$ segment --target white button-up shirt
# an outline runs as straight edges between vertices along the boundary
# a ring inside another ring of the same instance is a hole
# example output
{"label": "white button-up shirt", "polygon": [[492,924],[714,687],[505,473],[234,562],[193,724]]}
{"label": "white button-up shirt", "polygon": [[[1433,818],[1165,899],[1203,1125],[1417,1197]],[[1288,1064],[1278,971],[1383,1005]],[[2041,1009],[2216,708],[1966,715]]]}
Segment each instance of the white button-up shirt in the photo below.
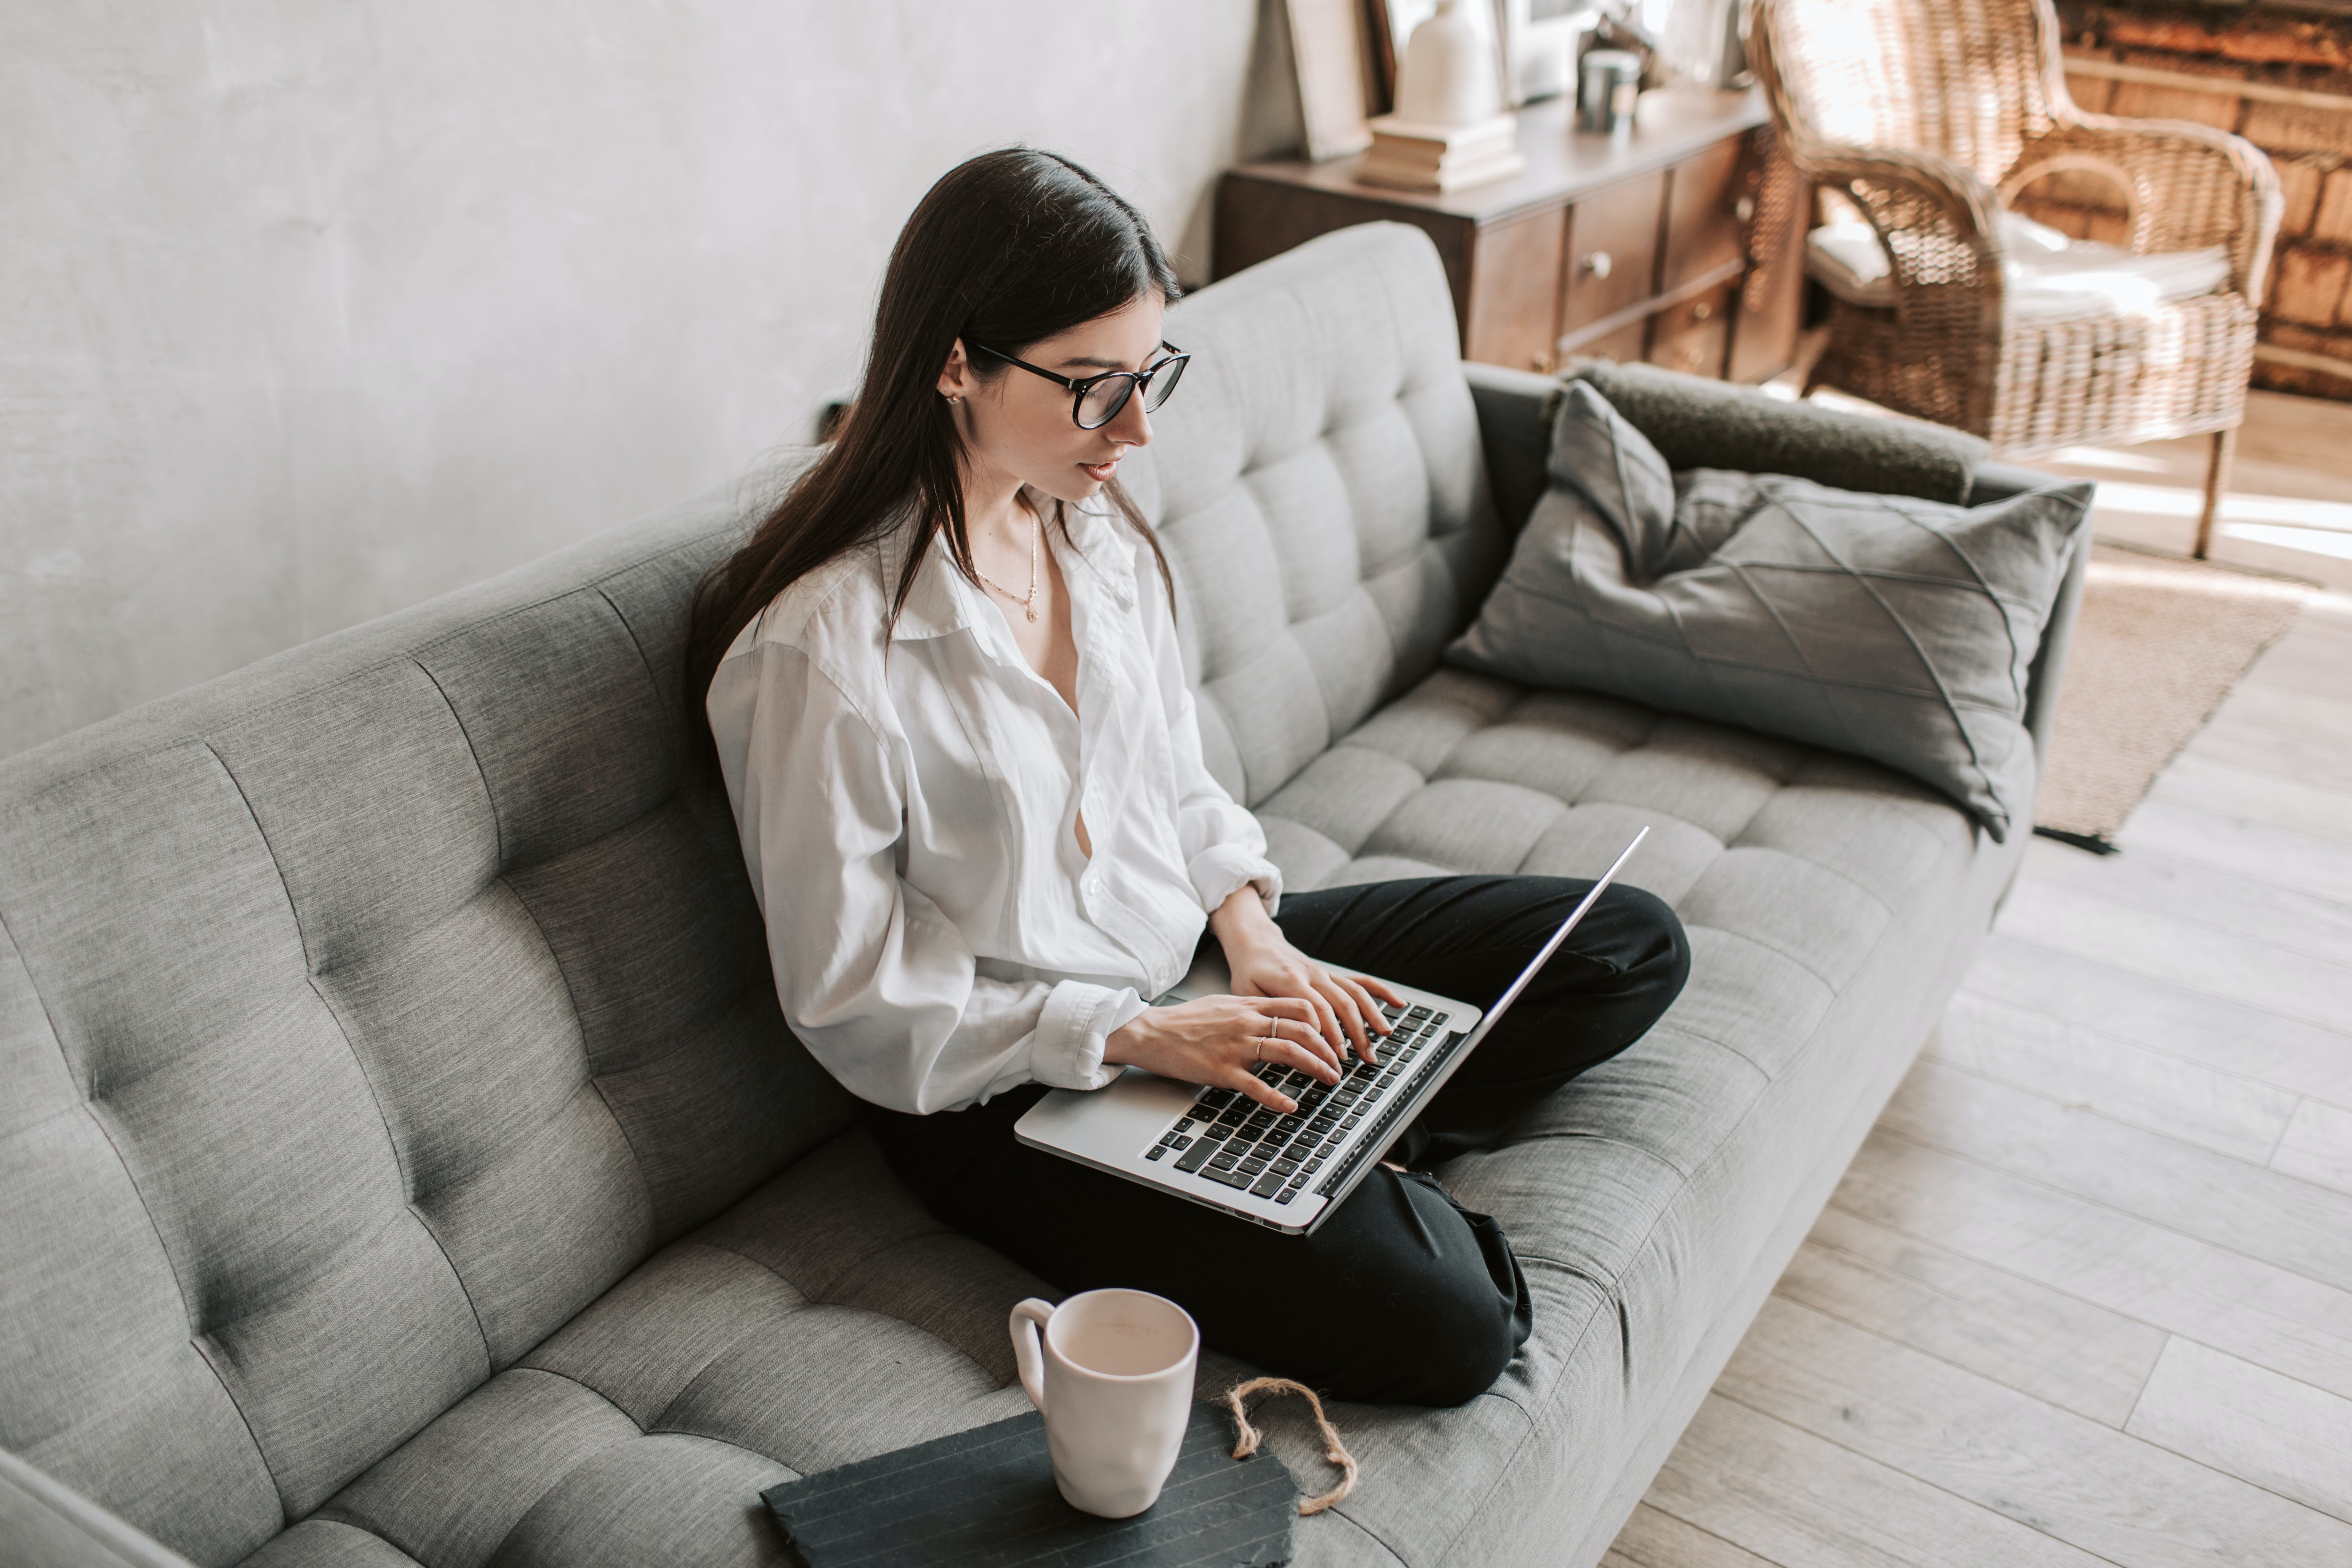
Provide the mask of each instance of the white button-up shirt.
{"label": "white button-up shirt", "polygon": [[[1209,913],[1249,884],[1273,911],[1281,888],[1258,824],[1208,773],[1166,593],[1149,551],[1100,506],[1066,509],[1075,549],[1045,528],[1066,587],[1077,654],[1076,713],[1028,663],[999,610],[956,570],[935,538],[893,631],[886,628],[909,530],[848,552],[788,587],[734,640],[710,685],[706,704],[750,875],[761,906],[782,1012],[801,1040],[845,1087],[869,1101],[915,1114],[966,1107],[1025,1081],[1093,1089],[1117,1075],[1102,1062],[1107,1037],[1184,974]],[[1094,853],[1084,854],[1075,834],[1081,807]]]}

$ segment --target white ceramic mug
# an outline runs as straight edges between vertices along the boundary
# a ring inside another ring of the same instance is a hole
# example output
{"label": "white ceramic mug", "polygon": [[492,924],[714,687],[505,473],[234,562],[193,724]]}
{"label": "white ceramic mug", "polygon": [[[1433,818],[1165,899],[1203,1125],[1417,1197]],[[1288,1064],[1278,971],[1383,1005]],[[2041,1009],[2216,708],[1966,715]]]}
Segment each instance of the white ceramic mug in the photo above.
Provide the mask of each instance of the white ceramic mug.
{"label": "white ceramic mug", "polygon": [[1069,1504],[1104,1518],[1128,1518],[1152,1506],[1174,1464],[1188,1423],[1199,1347],[1198,1327],[1181,1307],[1160,1296],[1127,1289],[1100,1289],[1071,1296],[1057,1307],[1036,1298],[1024,1300],[1012,1310],[1010,1330],[1022,1384],[1043,1415],[1057,1487]]}

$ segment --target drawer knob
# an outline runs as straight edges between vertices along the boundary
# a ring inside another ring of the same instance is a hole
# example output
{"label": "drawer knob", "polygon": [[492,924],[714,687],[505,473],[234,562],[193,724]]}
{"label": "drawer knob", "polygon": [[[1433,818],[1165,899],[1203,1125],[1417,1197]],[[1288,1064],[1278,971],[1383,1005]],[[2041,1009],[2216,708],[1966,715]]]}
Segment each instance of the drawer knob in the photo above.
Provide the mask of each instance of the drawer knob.
{"label": "drawer knob", "polygon": [[1704,321],[1711,318],[1714,311],[1713,302],[1708,301],[1700,301],[1693,306],[1691,315],[1694,321]]}
{"label": "drawer knob", "polygon": [[1539,372],[1548,372],[1551,367],[1551,358],[1550,353],[1539,351],[1531,355],[1530,365],[1533,370]]}
{"label": "drawer knob", "polygon": [[1597,279],[1606,279],[1613,269],[1613,259],[1609,252],[1603,250],[1591,253],[1584,258],[1581,264],[1585,271]]}
{"label": "drawer knob", "polygon": [[1743,195],[1734,204],[1734,214],[1738,220],[1743,223],[1750,221],[1754,218],[1757,209],[1757,205],[1753,197]]}

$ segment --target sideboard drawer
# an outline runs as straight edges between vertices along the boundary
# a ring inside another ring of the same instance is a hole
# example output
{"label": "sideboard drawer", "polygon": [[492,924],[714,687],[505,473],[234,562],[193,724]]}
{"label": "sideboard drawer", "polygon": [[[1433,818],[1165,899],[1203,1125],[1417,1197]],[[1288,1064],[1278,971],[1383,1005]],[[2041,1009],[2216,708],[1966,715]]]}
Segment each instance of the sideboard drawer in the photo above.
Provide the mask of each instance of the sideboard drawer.
{"label": "sideboard drawer", "polygon": [[1709,273],[1739,266],[1745,256],[1748,222],[1755,211],[1745,177],[1748,144],[1730,139],[1675,165],[1670,172],[1664,262],[1658,288],[1669,292]]}
{"label": "sideboard drawer", "polygon": [[1584,196],[1570,207],[1568,221],[1568,263],[1561,276],[1559,330],[1563,349],[1577,353],[1577,334],[1612,316],[1642,304],[1654,290],[1661,205],[1664,195],[1664,174],[1660,172]]}
{"label": "sideboard drawer", "polygon": [[1566,226],[1561,211],[1552,208],[1480,228],[1473,243],[1467,318],[1464,327],[1465,357],[1475,361],[1542,372],[1552,369],[1558,289]]}
{"label": "sideboard drawer", "polygon": [[1664,367],[1699,375],[1719,377],[1724,371],[1736,285],[1727,281],[1658,313],[1654,321],[1648,362]]}

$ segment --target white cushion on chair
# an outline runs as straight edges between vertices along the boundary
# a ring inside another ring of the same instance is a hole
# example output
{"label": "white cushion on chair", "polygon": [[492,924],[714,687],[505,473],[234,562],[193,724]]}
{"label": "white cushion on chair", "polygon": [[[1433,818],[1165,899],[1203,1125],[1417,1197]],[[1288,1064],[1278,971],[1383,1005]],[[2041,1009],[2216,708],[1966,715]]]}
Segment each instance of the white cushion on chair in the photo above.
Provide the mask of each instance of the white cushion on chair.
{"label": "white cushion on chair", "polygon": [[[2021,322],[2046,323],[2146,310],[2155,306],[2208,294],[2226,284],[2231,271],[2225,247],[2139,255],[2101,242],[2075,239],[2011,211],[2000,215],[2010,318]],[[1864,308],[1893,308],[1896,292],[1887,255],[1868,222],[1845,221],[1817,226],[1807,237],[1807,272],[1836,297]]]}

